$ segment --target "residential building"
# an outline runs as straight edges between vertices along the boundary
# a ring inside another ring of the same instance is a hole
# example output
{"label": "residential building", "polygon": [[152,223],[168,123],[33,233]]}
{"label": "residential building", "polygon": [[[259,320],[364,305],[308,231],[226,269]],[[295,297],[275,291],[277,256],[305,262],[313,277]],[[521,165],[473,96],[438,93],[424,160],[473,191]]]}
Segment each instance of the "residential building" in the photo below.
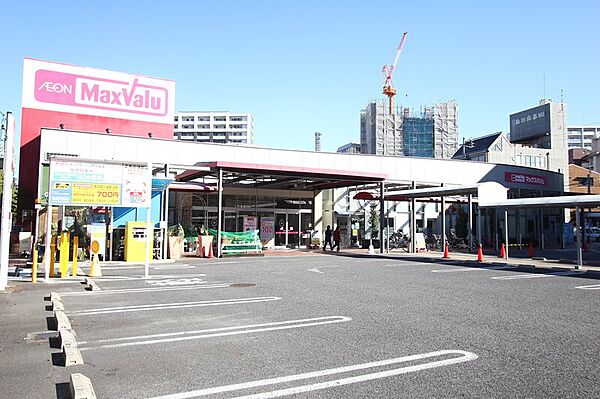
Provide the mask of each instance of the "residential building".
{"label": "residential building", "polygon": [[410,108],[403,108],[401,114],[398,107],[391,116],[387,111],[387,106],[384,101],[370,103],[361,113],[361,153],[394,156],[410,156],[447,159],[452,157],[458,146],[458,108],[456,103],[452,101],[436,104],[432,107],[426,107],[418,113],[411,113]]}
{"label": "residential building", "polygon": [[342,146],[337,149],[337,153],[354,154],[360,154],[361,152],[361,144],[357,143],[350,142]]}
{"label": "residential building", "polygon": [[567,126],[567,143],[569,149],[574,148],[584,148],[591,151],[592,145],[592,140],[600,136],[600,126]]}
{"label": "residential building", "polygon": [[584,194],[600,194],[600,174],[580,166],[573,164],[569,164],[569,191]]}
{"label": "residential building", "polygon": [[569,165],[574,164],[582,167],[586,169],[590,167],[589,158],[591,151],[587,149],[581,148],[570,148],[568,151],[568,159]]}
{"label": "residential building", "polygon": [[253,114],[247,113],[215,112],[180,112],[175,115],[174,120],[174,138],[179,140],[197,142],[231,144],[254,144],[254,119]]}

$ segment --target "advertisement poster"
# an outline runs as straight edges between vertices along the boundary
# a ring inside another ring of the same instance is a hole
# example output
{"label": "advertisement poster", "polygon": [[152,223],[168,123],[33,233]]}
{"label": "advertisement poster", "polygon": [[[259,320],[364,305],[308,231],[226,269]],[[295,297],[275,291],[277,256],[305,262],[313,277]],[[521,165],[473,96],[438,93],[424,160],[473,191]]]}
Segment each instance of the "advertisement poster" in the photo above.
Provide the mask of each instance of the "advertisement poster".
{"label": "advertisement poster", "polygon": [[249,216],[245,215],[244,217],[243,215],[243,231],[252,231],[257,230],[257,217],[255,216]]}
{"label": "advertisement poster", "polygon": [[275,219],[272,217],[261,217],[260,222],[261,227],[260,228],[260,239],[264,246],[270,246],[274,245],[275,223]]}

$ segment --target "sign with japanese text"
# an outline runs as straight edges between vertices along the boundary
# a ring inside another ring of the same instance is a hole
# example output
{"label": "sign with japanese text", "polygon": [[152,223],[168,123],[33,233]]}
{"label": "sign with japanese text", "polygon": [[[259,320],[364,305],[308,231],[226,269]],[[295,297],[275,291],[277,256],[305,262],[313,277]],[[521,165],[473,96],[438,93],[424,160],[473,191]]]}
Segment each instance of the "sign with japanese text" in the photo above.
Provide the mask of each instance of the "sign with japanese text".
{"label": "sign with japanese text", "polygon": [[111,163],[105,163],[63,158],[59,159],[51,159],[49,186],[49,205],[113,206],[120,207],[138,207],[142,208],[150,206],[151,184],[151,174],[147,165]]}
{"label": "sign with japanese text", "polygon": [[550,104],[545,104],[537,107],[510,115],[510,142],[517,142],[525,139],[543,136],[550,133],[551,128],[550,119]]}
{"label": "sign with japanese text", "polygon": [[548,183],[548,178],[541,176],[510,172],[505,172],[505,182],[511,183],[524,184],[534,185],[541,186],[546,186]]}

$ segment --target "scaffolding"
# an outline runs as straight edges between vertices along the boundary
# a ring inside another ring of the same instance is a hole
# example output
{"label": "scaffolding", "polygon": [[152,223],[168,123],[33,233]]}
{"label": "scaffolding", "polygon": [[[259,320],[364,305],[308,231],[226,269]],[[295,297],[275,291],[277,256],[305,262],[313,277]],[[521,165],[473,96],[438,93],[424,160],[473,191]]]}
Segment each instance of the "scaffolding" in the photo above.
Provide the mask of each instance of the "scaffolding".
{"label": "scaffolding", "polygon": [[434,158],[451,159],[458,149],[458,107],[455,101],[452,100],[435,104],[433,112],[434,112]]}

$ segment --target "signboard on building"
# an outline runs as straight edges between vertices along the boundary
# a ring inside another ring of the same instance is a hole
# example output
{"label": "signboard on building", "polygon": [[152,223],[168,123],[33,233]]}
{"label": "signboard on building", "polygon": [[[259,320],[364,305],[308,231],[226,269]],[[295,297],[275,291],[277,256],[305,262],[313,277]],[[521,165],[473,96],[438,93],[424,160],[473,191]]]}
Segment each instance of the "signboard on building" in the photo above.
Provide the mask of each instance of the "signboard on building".
{"label": "signboard on building", "polygon": [[527,139],[543,136],[550,133],[551,129],[550,116],[550,104],[545,104],[527,110],[510,115],[510,142],[518,142]]}
{"label": "signboard on building", "polygon": [[174,115],[174,98],[175,82],[173,81],[98,69],[32,59],[24,59],[22,107],[41,110],[126,119],[150,122],[172,124]]}
{"label": "signboard on building", "polygon": [[520,173],[509,172],[505,172],[505,182],[509,183],[524,184],[540,186],[544,186],[548,185],[548,178],[543,176],[532,175]]}
{"label": "signboard on building", "polygon": [[49,191],[49,205],[58,205],[103,206],[130,207],[146,208],[150,206],[150,199],[152,187],[150,170],[147,165],[133,164],[109,163],[59,158],[61,159],[51,159],[50,166]]}

